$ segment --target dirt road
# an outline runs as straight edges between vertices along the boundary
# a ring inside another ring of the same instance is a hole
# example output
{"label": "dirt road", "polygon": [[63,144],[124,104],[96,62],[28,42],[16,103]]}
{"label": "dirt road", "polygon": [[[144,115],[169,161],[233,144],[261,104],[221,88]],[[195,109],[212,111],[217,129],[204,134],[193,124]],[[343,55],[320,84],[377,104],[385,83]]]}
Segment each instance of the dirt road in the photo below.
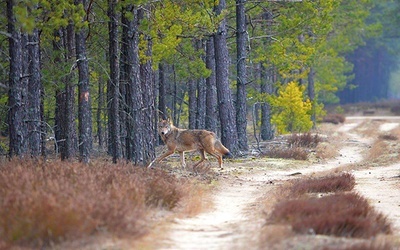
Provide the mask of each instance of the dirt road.
{"label": "dirt road", "polygon": [[[333,133],[328,136],[328,140],[333,140],[332,136],[340,136],[342,141],[339,154],[336,158],[323,163],[295,162],[290,162],[271,159],[254,159],[250,162],[236,163],[227,163],[224,174],[226,178],[222,178],[220,186],[211,197],[214,206],[211,211],[203,213],[191,218],[175,219],[168,229],[169,233],[165,236],[159,249],[257,249],[260,230],[265,222],[262,218],[262,208],[265,201],[265,195],[284,181],[289,179],[335,168],[363,161],[363,152],[371,146],[374,138],[367,137],[355,129],[366,119],[378,119],[383,120],[379,129],[387,132],[397,127],[400,119],[383,117],[375,118],[356,117],[348,118],[344,124],[335,126]],[[370,201],[377,210],[388,216],[394,227],[394,234],[400,236],[400,212],[399,179],[394,177],[400,175],[400,163],[384,167],[352,171],[356,178],[356,190]],[[292,177],[291,173],[302,173]]]}

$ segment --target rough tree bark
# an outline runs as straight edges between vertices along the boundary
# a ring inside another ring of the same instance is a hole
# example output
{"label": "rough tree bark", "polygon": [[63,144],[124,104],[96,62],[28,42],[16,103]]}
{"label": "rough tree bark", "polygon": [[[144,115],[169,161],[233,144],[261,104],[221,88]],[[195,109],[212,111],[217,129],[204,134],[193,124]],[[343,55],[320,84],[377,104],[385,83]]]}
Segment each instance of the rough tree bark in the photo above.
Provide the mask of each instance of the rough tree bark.
{"label": "rough tree bark", "polygon": [[125,11],[130,12],[130,16],[124,18],[124,25],[127,26],[127,40],[122,42],[127,44],[127,51],[125,51],[126,55],[127,71],[128,82],[126,86],[127,90],[126,96],[128,113],[127,116],[127,158],[137,164],[143,161],[143,153],[144,141],[142,124],[143,126],[143,106],[142,89],[140,79],[139,43],[139,17],[137,8],[129,5]]}
{"label": "rough tree bark", "polygon": [[[236,122],[236,116],[232,98],[231,90],[229,84],[229,56],[226,38],[227,34],[227,23],[226,19],[223,19],[220,24],[216,33],[214,36],[215,56],[216,72],[216,81],[218,101],[219,113],[221,125],[221,141],[234,155],[238,153],[238,140]],[[217,15],[220,15],[222,11],[226,6],[225,0],[220,0],[218,5],[214,7]]]}
{"label": "rough tree bark", "polygon": [[[78,109],[79,131],[79,155],[80,161],[86,163],[90,162],[90,159],[92,147],[92,124],[91,101],[90,93],[89,76],[89,72],[88,59],[86,53],[86,41],[85,41],[87,33],[85,27],[75,32],[76,56],[77,63],[78,69]],[[86,11],[86,0],[75,0],[75,5],[83,5]]]}
{"label": "rough tree bark", "polygon": [[118,28],[119,16],[116,12],[115,8],[117,4],[117,0],[109,0],[108,4],[109,28],[109,51],[110,73],[110,78],[108,83],[107,96],[108,100],[107,102],[108,106],[109,140],[109,147],[113,162],[116,163],[122,156],[121,142],[120,133],[120,115],[119,111],[120,105],[120,96],[119,87],[120,76],[119,55]]}
{"label": "rough tree bark", "polygon": [[22,83],[22,49],[21,32],[16,26],[16,18],[13,11],[14,5],[15,5],[13,0],[7,0],[7,14],[9,39],[9,54],[10,60],[9,83],[8,105],[9,109],[8,117],[9,135],[9,157],[19,156],[21,157],[26,153],[27,149],[26,130],[27,132],[26,126],[24,121],[26,117],[25,106],[25,102],[23,94],[25,86]]}
{"label": "rough tree bark", "polygon": [[41,89],[42,91],[40,72],[40,54],[39,37],[39,33],[37,29],[35,29],[32,34],[28,36],[29,43],[28,44],[29,63],[28,70],[29,74],[28,91],[28,106],[27,110],[28,114],[28,137],[29,149],[31,156],[38,157],[41,153],[41,140],[42,136],[41,115]]}
{"label": "rough tree bark", "polygon": [[237,87],[236,110],[236,122],[238,137],[238,144],[239,150],[247,151],[249,149],[248,145],[247,136],[247,106],[246,102],[247,96],[246,92],[247,76],[246,68],[247,48],[247,32],[246,23],[245,8],[244,4],[247,0],[236,0],[236,27],[237,31],[236,35],[237,49]]}
{"label": "rough tree bark", "polygon": [[206,41],[206,67],[211,70],[211,74],[206,80],[206,107],[205,128],[210,131],[217,132],[218,116],[217,102],[216,79],[215,72],[214,41],[212,36]]}

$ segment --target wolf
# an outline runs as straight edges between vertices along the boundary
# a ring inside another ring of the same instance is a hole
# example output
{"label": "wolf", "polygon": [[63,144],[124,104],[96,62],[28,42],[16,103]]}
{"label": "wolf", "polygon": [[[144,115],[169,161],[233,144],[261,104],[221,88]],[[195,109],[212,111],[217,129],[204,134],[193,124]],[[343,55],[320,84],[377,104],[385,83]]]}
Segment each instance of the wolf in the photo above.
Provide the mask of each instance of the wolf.
{"label": "wolf", "polygon": [[196,151],[200,151],[201,160],[194,165],[193,170],[207,158],[205,152],[213,156],[218,160],[219,166],[221,169],[223,166],[222,156],[231,156],[230,152],[216,137],[215,133],[205,130],[195,130],[178,128],[173,125],[169,118],[166,120],[161,119],[158,124],[158,132],[167,147],[167,151],[152,161],[147,168],[151,168],[154,162],[158,163],[175,152],[175,151],[179,152],[181,161],[182,168],[186,168],[185,157],[185,152]]}

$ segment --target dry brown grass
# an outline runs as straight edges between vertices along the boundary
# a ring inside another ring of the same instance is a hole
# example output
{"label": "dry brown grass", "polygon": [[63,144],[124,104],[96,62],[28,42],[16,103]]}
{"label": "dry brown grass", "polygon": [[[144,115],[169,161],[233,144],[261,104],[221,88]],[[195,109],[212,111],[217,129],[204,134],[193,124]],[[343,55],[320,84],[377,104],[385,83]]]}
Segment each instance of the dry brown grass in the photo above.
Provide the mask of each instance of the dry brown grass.
{"label": "dry brown grass", "polygon": [[40,248],[64,241],[88,236],[105,231],[118,235],[140,236],[147,230],[145,223],[147,219],[146,211],[153,207],[169,210],[174,209],[185,198],[187,189],[190,184],[188,180],[175,177],[159,169],[148,170],[123,163],[113,164],[102,162],[98,162],[87,165],[76,163],[56,161],[50,162],[23,160],[13,160],[0,164],[0,244],[11,247],[16,245]]}

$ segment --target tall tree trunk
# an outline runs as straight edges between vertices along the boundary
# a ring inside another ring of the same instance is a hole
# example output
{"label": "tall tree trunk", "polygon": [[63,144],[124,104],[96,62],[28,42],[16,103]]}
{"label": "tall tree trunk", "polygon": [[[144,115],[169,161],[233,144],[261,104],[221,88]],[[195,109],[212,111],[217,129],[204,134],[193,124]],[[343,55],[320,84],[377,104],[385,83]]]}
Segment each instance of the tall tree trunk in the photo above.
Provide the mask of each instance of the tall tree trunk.
{"label": "tall tree trunk", "polygon": [[[196,128],[203,129],[205,129],[206,106],[206,82],[205,80],[202,76],[201,78],[197,80],[197,99],[196,120]],[[205,50],[205,45],[204,40],[199,40],[197,43],[197,49],[202,51]],[[202,54],[202,60],[205,61],[205,58]]]}
{"label": "tall tree trunk", "polygon": [[165,74],[164,63],[159,63],[159,71],[158,69],[159,76],[158,81],[159,79],[158,90],[158,110],[163,119],[165,119],[167,118],[166,103],[166,87]]}
{"label": "tall tree trunk", "polygon": [[122,34],[121,33],[122,39],[121,43],[120,66],[120,112],[119,110],[120,116],[120,133],[121,141],[122,157],[128,159],[128,154],[127,152],[129,143],[128,132],[128,128],[129,122],[128,115],[129,111],[127,102],[128,94],[127,95],[128,88],[128,84],[129,80],[128,76],[129,66],[127,59],[128,49],[128,44],[125,42],[129,40],[128,33],[128,27],[127,25],[128,21],[124,13],[126,10],[125,8],[121,16]]}
{"label": "tall tree trunk", "polygon": [[119,15],[117,14],[115,9],[117,4],[117,0],[109,0],[108,12],[109,20],[109,50],[110,72],[110,78],[108,84],[107,97],[108,95],[108,102],[109,141],[108,139],[111,150],[111,153],[114,164],[122,157],[121,141],[120,132],[120,111],[119,113],[120,105],[120,88],[119,83],[120,79],[119,50],[118,33],[118,29]]}
{"label": "tall tree trunk", "polygon": [[316,109],[315,104],[316,106],[315,97],[315,81],[314,83],[315,72],[313,67],[311,67],[308,76],[308,95],[310,100],[312,104],[312,110],[311,119],[313,123],[313,127],[315,128],[316,124]]}
{"label": "tall tree trunk", "polygon": [[103,122],[102,116],[103,112],[104,100],[104,83],[102,77],[99,77],[98,94],[98,106],[96,115],[97,125],[97,133],[99,150],[103,150],[104,142]]}
{"label": "tall tree trunk", "polygon": [[237,87],[236,110],[236,122],[238,137],[238,144],[239,150],[248,151],[247,132],[247,105],[246,101],[247,97],[246,91],[247,77],[246,66],[247,52],[247,30],[246,26],[245,5],[244,7],[245,0],[236,0],[236,22],[237,32],[236,36],[237,48]]}
{"label": "tall tree trunk", "polygon": [[[219,112],[221,125],[221,141],[234,155],[238,153],[238,140],[236,122],[236,116],[232,98],[231,90],[229,84],[229,56],[226,38],[227,34],[227,20],[223,18],[214,37],[216,72],[216,80]],[[225,0],[220,0],[218,5],[215,9],[217,15],[220,15],[222,11],[226,6]]]}
{"label": "tall tree trunk", "polygon": [[[65,86],[65,103],[63,113],[65,116],[65,124],[62,124],[64,133],[65,145],[64,149],[61,154],[61,159],[71,159],[75,157],[78,148],[76,128],[75,99],[75,85],[72,79],[72,72],[68,72],[64,78]],[[64,44],[66,52],[66,57],[65,61],[72,64],[72,60],[76,54],[75,45],[75,38],[74,25],[70,23],[65,30],[64,34],[65,40]]]}
{"label": "tall tree trunk", "polygon": [[[74,97],[74,84],[71,83],[72,79],[71,72],[63,71],[63,77],[60,78],[61,82],[65,82],[64,90],[58,89],[56,90],[55,125],[55,139],[56,153],[60,152],[62,160],[68,159],[75,156],[76,148],[75,114]],[[73,25],[69,24],[66,28],[61,28],[54,32],[53,45],[53,49],[57,55],[54,59],[54,65],[72,64],[72,58],[74,55],[74,31]],[[64,58],[60,57],[64,54]]]}
{"label": "tall tree trunk", "polygon": [[26,128],[25,121],[26,110],[24,97],[23,95],[25,86],[23,86],[22,79],[22,58],[23,50],[20,30],[16,26],[16,18],[13,11],[15,4],[13,0],[7,0],[7,17],[8,21],[9,45],[10,68],[9,75],[9,86],[8,103],[9,111],[8,115],[9,135],[9,157],[22,156],[27,152]]}
{"label": "tall tree trunk", "polygon": [[29,58],[29,72],[28,95],[28,132],[29,148],[31,156],[38,157],[41,153],[41,135],[42,131],[41,120],[41,97],[42,99],[41,90],[42,90],[40,72],[40,53],[39,38],[39,34],[37,29],[35,29],[32,34],[28,36],[29,42],[28,48]]}
{"label": "tall tree trunk", "polygon": [[142,124],[143,126],[143,104],[142,89],[140,79],[139,43],[139,17],[137,8],[131,6],[127,8],[127,13],[129,10],[131,17],[124,17],[128,31],[127,41],[123,41],[127,44],[126,58],[128,66],[128,73],[127,71],[128,79],[127,90],[128,120],[127,158],[137,164],[143,161],[143,153],[144,141]]}
{"label": "tall tree trunk", "polygon": [[[269,103],[266,102],[261,104],[261,139],[264,140],[268,140],[273,139],[274,135],[274,132],[272,128],[271,119],[272,114],[271,113],[271,107]],[[270,95],[273,94],[273,85],[272,74],[273,70],[271,69],[267,71],[264,66],[260,62],[260,76],[261,82],[260,91],[262,94],[266,94]]]}
{"label": "tall tree trunk", "polygon": [[196,92],[197,88],[195,80],[191,79],[190,79],[188,83],[188,87],[189,111],[189,129],[195,129],[196,127],[196,119],[197,101]]}
{"label": "tall tree trunk", "polygon": [[[143,99],[142,109],[143,111],[141,113],[143,117],[141,126],[143,135],[143,158],[142,162],[145,166],[153,159],[155,158],[156,133],[153,132],[156,131],[156,127],[155,120],[156,122],[155,97],[155,84],[154,73],[153,73],[151,60],[147,60],[146,62],[141,64],[140,69],[140,75],[142,94],[142,101]],[[147,39],[147,47],[145,52],[147,58],[152,58],[152,48],[151,39]],[[139,19],[140,21],[143,17],[144,12],[142,8],[142,10],[138,11]]]}
{"label": "tall tree trunk", "polygon": [[[86,163],[90,161],[91,152],[92,148],[92,124],[91,101],[90,93],[89,76],[89,72],[88,59],[86,53],[86,43],[85,39],[87,33],[84,27],[82,29],[77,31],[75,35],[76,43],[76,57],[79,75],[78,90],[78,109],[79,131],[79,149],[80,161]],[[75,4],[78,5],[82,4],[86,11],[86,0],[75,0]]]}
{"label": "tall tree trunk", "polygon": [[201,78],[197,80],[197,93],[198,91],[197,102],[196,121],[196,128],[201,129],[205,129],[206,106],[206,82],[204,78]]}
{"label": "tall tree trunk", "polygon": [[217,132],[218,116],[217,102],[216,79],[215,72],[214,41],[212,36],[207,40],[206,47],[206,67],[211,70],[211,74],[206,80],[206,106],[205,129],[212,131]]}

